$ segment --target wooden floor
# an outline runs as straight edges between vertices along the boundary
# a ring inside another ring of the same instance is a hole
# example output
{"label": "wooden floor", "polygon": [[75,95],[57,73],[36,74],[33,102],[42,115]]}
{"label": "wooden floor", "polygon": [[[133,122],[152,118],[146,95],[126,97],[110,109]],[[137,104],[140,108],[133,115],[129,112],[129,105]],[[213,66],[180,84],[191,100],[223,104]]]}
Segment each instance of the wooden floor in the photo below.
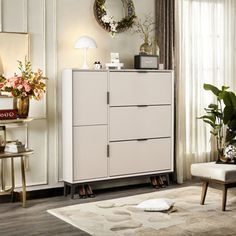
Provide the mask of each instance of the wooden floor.
{"label": "wooden floor", "polygon": [[149,185],[142,186],[135,186],[112,189],[95,192],[96,196],[95,198],[91,198],[81,199],[76,195],[74,200],[70,199],[70,197],[62,197],[64,196],[32,200],[27,200],[27,208],[22,208],[20,202],[12,203],[0,203],[0,236],[20,236],[39,235],[50,236],[54,235],[79,236],[84,236],[88,234],[74,227],[47,213],[47,210],[60,207],[76,204],[80,204],[94,201],[98,201],[128,196],[156,191],[163,191],[167,189],[179,187],[175,185],[169,186],[167,188],[159,190],[153,188]]}

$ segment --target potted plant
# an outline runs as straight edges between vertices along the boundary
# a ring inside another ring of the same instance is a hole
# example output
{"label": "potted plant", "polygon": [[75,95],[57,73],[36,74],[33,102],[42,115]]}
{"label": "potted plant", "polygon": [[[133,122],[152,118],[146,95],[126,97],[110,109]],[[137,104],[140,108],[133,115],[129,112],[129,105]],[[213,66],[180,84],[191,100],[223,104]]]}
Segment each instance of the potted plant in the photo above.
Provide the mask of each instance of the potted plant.
{"label": "potted plant", "polygon": [[145,17],[142,21],[140,18],[137,18],[132,30],[132,33],[136,33],[140,35],[144,42],[143,43],[140,47],[140,54],[147,55],[158,55],[159,57],[159,46],[158,46],[154,36],[152,36],[154,31],[156,30],[156,25],[154,19],[149,15],[145,15]]}
{"label": "potted plant", "polygon": [[215,136],[217,145],[218,158],[217,162],[229,162],[230,160],[225,154],[225,150],[231,151],[231,157],[233,156],[235,157],[236,150],[234,146],[232,146],[236,144],[236,96],[234,92],[228,91],[229,87],[224,86],[220,89],[210,84],[204,84],[204,89],[212,92],[216,97],[216,103],[212,103],[208,105],[205,109],[206,114],[199,118],[201,119],[212,127],[211,134]]}

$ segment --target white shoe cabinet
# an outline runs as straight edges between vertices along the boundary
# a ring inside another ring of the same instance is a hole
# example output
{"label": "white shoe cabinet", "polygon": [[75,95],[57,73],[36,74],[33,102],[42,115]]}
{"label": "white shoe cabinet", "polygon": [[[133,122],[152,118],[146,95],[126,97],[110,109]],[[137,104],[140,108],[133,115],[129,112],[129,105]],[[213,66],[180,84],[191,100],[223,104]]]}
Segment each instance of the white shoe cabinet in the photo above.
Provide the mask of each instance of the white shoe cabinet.
{"label": "white shoe cabinet", "polygon": [[174,126],[174,82],[173,71],[139,70],[86,70],[64,69],[62,77],[62,118],[63,180],[70,185],[118,178],[165,173],[173,172],[174,167],[173,154],[174,134],[173,130]]}

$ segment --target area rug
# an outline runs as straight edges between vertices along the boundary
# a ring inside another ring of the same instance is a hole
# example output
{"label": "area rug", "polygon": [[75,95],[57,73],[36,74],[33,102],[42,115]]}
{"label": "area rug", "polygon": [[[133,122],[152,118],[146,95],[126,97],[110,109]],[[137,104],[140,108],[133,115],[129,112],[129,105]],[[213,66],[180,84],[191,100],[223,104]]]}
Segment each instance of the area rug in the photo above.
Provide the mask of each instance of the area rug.
{"label": "area rug", "polygon": [[[221,212],[221,206],[222,194],[220,190],[209,188],[206,198],[206,205],[199,205],[201,190],[201,186],[190,186],[186,187],[178,188],[126,197],[109,200],[75,205],[54,209],[48,210],[48,212],[66,222],[86,232],[91,235],[102,236],[156,236],[162,235],[166,236],[173,235],[177,236],[208,235],[236,235],[236,189],[232,189],[228,190],[227,207],[225,212]],[[167,198],[175,201],[175,206],[176,211],[171,213],[153,212],[148,212],[135,208],[136,205],[145,200],[158,198]]]}

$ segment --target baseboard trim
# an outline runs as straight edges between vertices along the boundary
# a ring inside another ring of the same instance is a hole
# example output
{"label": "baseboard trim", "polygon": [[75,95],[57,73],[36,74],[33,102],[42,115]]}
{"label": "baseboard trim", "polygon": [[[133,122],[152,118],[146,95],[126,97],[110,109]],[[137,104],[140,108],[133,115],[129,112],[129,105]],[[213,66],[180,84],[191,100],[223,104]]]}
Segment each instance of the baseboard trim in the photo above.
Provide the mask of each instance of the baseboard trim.
{"label": "baseboard trim", "polygon": [[[63,194],[63,187],[59,187],[55,188],[50,188],[46,189],[38,190],[27,191],[26,198],[28,200],[38,199],[43,198],[47,198],[51,197],[62,196]],[[11,202],[11,195],[4,195],[0,196],[0,203],[4,203]],[[14,202],[18,202],[21,201],[21,192],[14,192]]]}

